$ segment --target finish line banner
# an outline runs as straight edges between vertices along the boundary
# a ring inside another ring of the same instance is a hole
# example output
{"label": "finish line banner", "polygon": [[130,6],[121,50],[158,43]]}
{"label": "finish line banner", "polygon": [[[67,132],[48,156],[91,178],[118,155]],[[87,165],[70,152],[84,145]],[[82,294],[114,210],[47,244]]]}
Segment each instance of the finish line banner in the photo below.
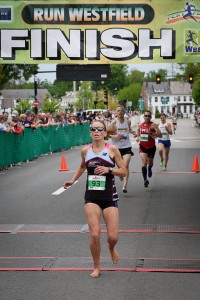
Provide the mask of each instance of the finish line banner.
{"label": "finish line banner", "polygon": [[200,0],[187,2],[183,0],[176,1],[172,0],[160,1],[162,0],[126,1],[100,1],[79,0],[69,1],[22,1],[0,1],[0,64],[39,64],[43,63],[82,64],[118,64],[161,63],[165,62],[174,63],[194,63],[200,61]]}

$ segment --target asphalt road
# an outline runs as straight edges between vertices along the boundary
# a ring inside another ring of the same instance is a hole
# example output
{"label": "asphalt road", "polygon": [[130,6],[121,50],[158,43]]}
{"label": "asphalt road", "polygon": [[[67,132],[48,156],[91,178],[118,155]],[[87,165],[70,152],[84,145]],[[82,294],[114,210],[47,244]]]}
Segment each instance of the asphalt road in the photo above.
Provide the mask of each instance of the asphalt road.
{"label": "asphalt road", "polygon": [[[141,163],[138,151],[138,144],[132,139],[134,154],[130,166],[130,176],[127,195],[122,193],[122,184],[117,177],[116,182],[120,198],[120,226],[132,229],[134,225],[145,226],[152,225],[154,229],[164,226],[164,227],[200,225],[200,173],[191,172],[195,154],[200,158],[200,128],[194,126],[194,120],[179,120],[177,132],[171,138],[172,144],[167,172],[162,172],[159,163],[158,150],[155,158],[155,162],[149,188],[144,188],[141,172]],[[76,299],[135,300],[200,299],[200,274],[187,272],[139,272],[117,271],[103,271],[98,279],[89,278],[89,271],[0,271],[0,300],[67,300]],[[83,198],[85,183],[85,173],[73,187],[58,195],[53,195],[54,192],[61,188],[64,181],[70,179],[80,162],[80,146],[65,151],[43,156],[0,173],[0,226],[14,224],[20,229],[26,224],[46,224],[50,226],[61,224],[86,224],[83,206]],[[15,230],[10,233],[0,232],[0,257],[80,257],[83,264],[84,258],[91,257],[88,242],[88,233],[72,232],[50,232],[46,233],[30,232],[23,233]],[[200,233],[185,233],[155,232],[120,232],[117,250],[123,259],[139,258],[170,259],[200,259]],[[102,258],[109,257],[106,241],[106,233],[102,233],[101,239],[102,243]],[[59,172],[62,154],[66,158],[69,171],[65,172]]]}

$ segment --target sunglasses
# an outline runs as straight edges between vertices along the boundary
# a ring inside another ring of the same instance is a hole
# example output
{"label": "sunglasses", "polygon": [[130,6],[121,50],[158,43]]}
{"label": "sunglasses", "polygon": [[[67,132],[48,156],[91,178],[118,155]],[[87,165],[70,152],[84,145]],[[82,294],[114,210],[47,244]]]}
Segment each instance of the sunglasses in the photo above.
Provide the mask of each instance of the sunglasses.
{"label": "sunglasses", "polygon": [[144,115],[144,117],[151,117],[151,115]]}
{"label": "sunglasses", "polygon": [[103,127],[92,127],[91,126],[90,131],[96,131],[96,130],[100,132],[105,130],[104,129]]}

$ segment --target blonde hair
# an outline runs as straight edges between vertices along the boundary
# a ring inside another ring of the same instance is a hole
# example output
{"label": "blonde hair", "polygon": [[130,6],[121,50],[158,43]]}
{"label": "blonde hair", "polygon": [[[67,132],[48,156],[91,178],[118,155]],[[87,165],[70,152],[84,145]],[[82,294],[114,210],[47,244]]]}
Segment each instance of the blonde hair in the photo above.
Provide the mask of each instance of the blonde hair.
{"label": "blonde hair", "polygon": [[124,111],[124,106],[120,104],[119,104],[116,109],[117,111],[118,108],[122,108]]}
{"label": "blonde hair", "polygon": [[99,123],[100,123],[104,125],[104,129],[106,132],[106,126],[103,120],[96,120],[92,121],[91,125],[94,123],[98,122]]}

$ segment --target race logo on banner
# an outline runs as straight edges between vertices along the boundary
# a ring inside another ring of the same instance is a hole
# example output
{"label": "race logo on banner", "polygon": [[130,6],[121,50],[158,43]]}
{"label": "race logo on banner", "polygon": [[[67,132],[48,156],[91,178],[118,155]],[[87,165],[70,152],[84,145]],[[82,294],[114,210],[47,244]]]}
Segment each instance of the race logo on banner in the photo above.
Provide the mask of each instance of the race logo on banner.
{"label": "race logo on banner", "polygon": [[12,20],[12,8],[10,7],[2,7],[1,5],[0,10],[0,22],[11,22]]}
{"label": "race logo on banner", "polygon": [[195,55],[196,54],[200,52],[200,30],[185,30],[185,54]]}

